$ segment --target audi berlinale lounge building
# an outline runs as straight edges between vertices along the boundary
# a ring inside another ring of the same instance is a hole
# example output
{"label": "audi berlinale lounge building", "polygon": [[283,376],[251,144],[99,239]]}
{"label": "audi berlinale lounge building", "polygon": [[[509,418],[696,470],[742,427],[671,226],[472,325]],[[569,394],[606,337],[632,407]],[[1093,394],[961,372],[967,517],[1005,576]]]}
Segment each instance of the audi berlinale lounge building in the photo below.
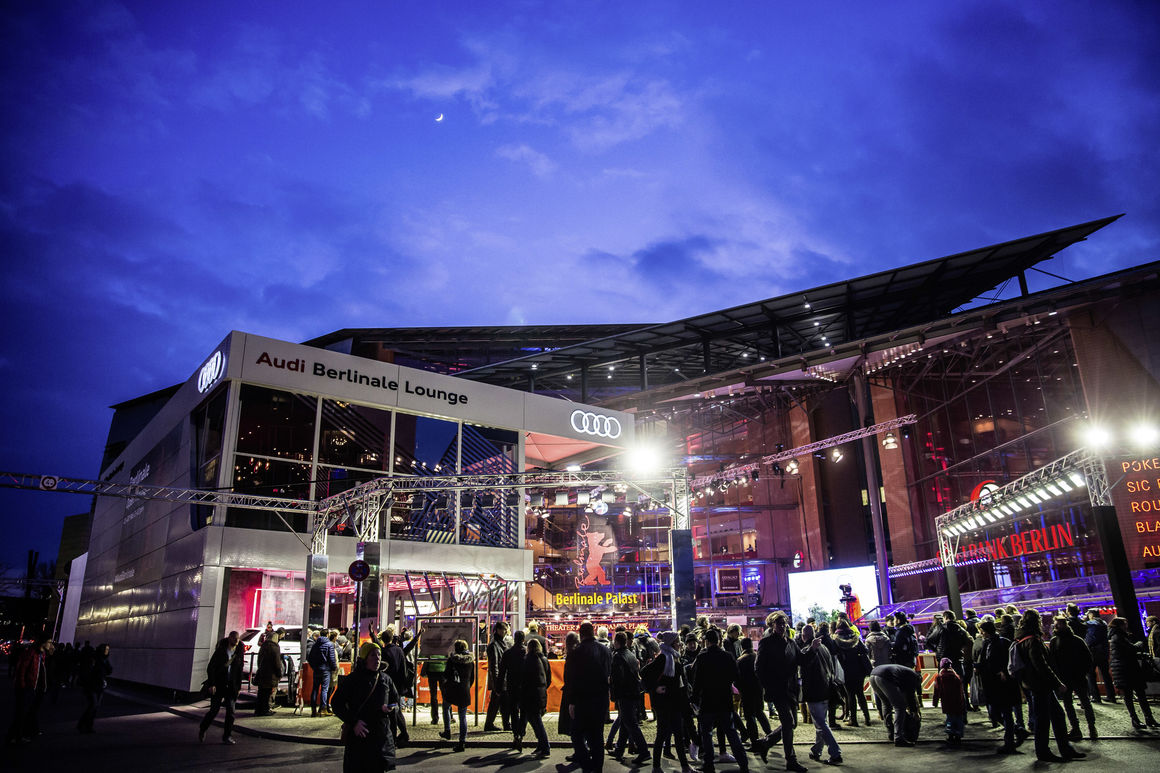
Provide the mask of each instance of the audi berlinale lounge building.
{"label": "audi berlinale lounge building", "polygon": [[[902,607],[923,618],[947,605],[934,518],[1079,448],[1082,429],[1096,421],[1116,432],[1160,414],[1160,262],[1073,283],[1054,276],[1047,260],[1114,222],[1111,217],[668,323],[461,328],[348,329],[296,345],[234,333],[223,343],[220,375],[212,355],[185,384],[116,406],[103,478],[319,500],[374,476],[450,469],[471,472],[610,467],[633,439],[659,445],[703,484],[689,492],[697,612],[756,624],[771,608],[789,608],[791,573],[872,565],[883,612]],[[103,499],[97,503],[77,635],[133,651],[145,682],[192,689],[212,643],[226,631],[272,620],[300,621],[305,524],[302,515]],[[461,511],[453,546],[440,544],[452,519],[427,502],[393,509],[382,525],[382,569],[388,590],[400,590],[398,574],[443,568],[474,578],[492,572],[525,588],[523,614],[556,627],[573,627],[579,617],[648,622],[655,630],[671,622],[670,514],[663,504],[624,487],[589,493],[548,488],[511,505],[512,530],[486,535]],[[974,545],[1002,546],[964,552],[958,570],[964,605],[985,609],[994,602],[1110,605],[1103,557],[1085,495],[1054,498],[970,537]],[[1158,450],[1139,449],[1107,456],[1110,478],[1136,477],[1112,490],[1130,567],[1142,605],[1160,602],[1160,504],[1146,479]],[[893,431],[833,445],[737,476],[731,468],[913,414]],[[577,433],[569,421],[578,403],[584,412],[617,417],[626,431],[615,441]],[[349,624],[348,579],[332,570],[328,624]],[[354,558],[352,539],[330,537],[331,570]],[[383,612],[390,619],[417,611],[387,594]],[[823,606],[840,607],[837,587]]]}
{"label": "audi berlinale lounge building", "polygon": [[[597,460],[633,441],[633,416],[319,348],[232,332],[184,384],[118,406],[101,479],[183,489],[221,489],[286,499],[319,500],[383,475],[504,474],[524,469],[528,447],[559,462],[578,455]],[[268,620],[289,627],[302,625],[309,538],[305,513],[179,503],[153,498],[125,499],[97,497],[75,636],[109,643],[134,665],[130,679],[186,692],[199,687],[212,646],[229,630],[260,627]],[[386,603],[401,591],[390,578],[412,572],[434,575],[435,594],[454,593],[482,576],[519,587],[493,603],[514,610],[533,568],[533,553],[524,547],[523,504],[499,493],[470,499],[423,494],[396,505],[381,519],[379,542]],[[357,554],[348,528],[330,535],[327,625],[352,624],[352,584],[344,571]],[[432,612],[439,599],[429,599],[418,611]]]}

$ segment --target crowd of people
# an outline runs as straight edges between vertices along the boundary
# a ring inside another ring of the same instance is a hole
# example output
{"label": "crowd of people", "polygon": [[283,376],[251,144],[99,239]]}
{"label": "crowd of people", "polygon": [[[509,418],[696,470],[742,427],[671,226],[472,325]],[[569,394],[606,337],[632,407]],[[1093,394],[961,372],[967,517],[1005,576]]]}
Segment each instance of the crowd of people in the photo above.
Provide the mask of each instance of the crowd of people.
{"label": "crowd of people", "polygon": [[[765,761],[780,744],[787,771],[805,771],[794,750],[795,730],[813,724],[809,759],[838,766],[845,760],[836,729],[881,723],[887,740],[902,748],[916,744],[924,705],[920,653],[931,650],[938,661],[931,706],[942,710],[947,744],[958,745],[967,733],[969,712],[982,713],[977,723],[1004,730],[998,753],[1011,753],[1032,737],[1036,758],[1045,762],[1084,758],[1073,742],[1100,738],[1092,702],[1123,702],[1133,729],[1158,728],[1144,690],[1160,654],[1160,619],[1148,617],[1146,642],[1133,641],[1125,618],[1104,620],[1097,609],[1082,615],[1073,603],[1046,626],[1038,611],[1008,606],[987,614],[943,612],[921,636],[903,612],[862,629],[842,613],[834,621],[809,619],[792,626],[784,612],[771,613],[757,641],[744,636],[738,624],[719,629],[702,616],[695,625],[652,635],[646,627],[609,629],[586,622],[565,636],[558,732],[572,740],[571,763],[586,772],[602,770],[606,757],[659,771],[663,757],[676,759],[684,773],[729,764],[748,772],[751,756]],[[425,658],[418,674],[416,638],[387,626],[353,651],[352,638],[337,630],[312,631],[305,658],[312,672],[311,717],[334,715],[341,720],[347,770],[392,770],[409,736],[403,708],[423,676],[430,691],[431,724],[443,724],[440,736],[463,752],[476,671],[472,648],[465,639],[456,640],[445,657]],[[513,632],[503,621],[494,625],[481,656],[487,660],[485,733],[510,732],[512,749],[521,753],[530,730],[534,757],[545,758],[551,750],[544,719],[554,678],[547,639],[535,623]],[[38,713],[41,702],[61,688],[80,687],[87,701],[77,730],[91,732],[112,667],[108,645],[57,646],[43,637],[9,659],[16,694],[9,743],[27,741],[39,734]],[[236,631],[219,641],[207,665],[205,691],[211,702],[198,730],[202,741],[224,707],[224,743],[232,743],[236,704],[244,679],[245,650]],[[271,627],[262,634],[253,681],[258,690],[255,715],[273,712],[272,697],[288,665],[278,643],[285,631]],[[342,661],[352,661],[351,672],[330,687]],[[651,744],[641,726],[656,723]],[[867,683],[874,701],[874,720],[866,696]]]}
{"label": "crowd of people", "polygon": [[85,706],[76,726],[80,733],[94,733],[96,717],[113,668],[109,660],[110,648],[109,644],[101,644],[94,648],[88,640],[75,646],[69,642],[59,648],[48,636],[40,636],[33,642],[9,654],[9,676],[14,682],[13,716],[5,741],[10,744],[30,742],[41,734],[39,723],[41,706],[46,699],[51,703],[56,704],[61,689],[79,689],[85,700]]}

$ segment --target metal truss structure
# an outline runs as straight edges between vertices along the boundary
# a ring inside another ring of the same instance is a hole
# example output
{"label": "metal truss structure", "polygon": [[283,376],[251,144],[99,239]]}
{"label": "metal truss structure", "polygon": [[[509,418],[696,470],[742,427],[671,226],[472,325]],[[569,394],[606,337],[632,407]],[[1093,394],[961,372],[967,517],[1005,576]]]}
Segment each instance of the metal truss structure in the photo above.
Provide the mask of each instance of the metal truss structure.
{"label": "metal truss structure", "polygon": [[254,509],[269,509],[299,512],[312,512],[316,507],[315,502],[213,490],[188,489],[91,480],[76,478],[8,472],[0,472],[0,488],[26,489],[134,499],[148,499],[184,503],[227,506]]}
{"label": "metal truss structure", "polygon": [[694,489],[701,488],[747,476],[762,467],[801,457],[808,456],[819,451],[916,423],[918,418],[914,413],[909,415],[876,424],[866,428],[841,434],[799,447],[775,453],[746,464],[735,466],[709,476],[702,476],[691,481]]}
{"label": "metal truss structure", "polygon": [[[213,490],[186,489],[8,472],[0,472],[0,487],[185,503],[304,513],[309,515],[309,552],[318,555],[327,553],[327,533],[341,523],[350,523],[359,542],[377,541],[383,511],[398,503],[404,494],[469,494],[497,496],[517,495],[519,504],[528,488],[572,487],[599,490],[623,484],[656,501],[663,501],[672,514],[672,529],[690,529],[688,501],[688,477],[684,468],[672,468],[653,474],[633,475],[621,470],[572,472],[540,470],[522,473],[437,476],[383,476],[317,502]],[[509,531],[513,525],[504,522],[497,527]],[[507,544],[518,544],[518,537],[513,535]]]}
{"label": "metal truss structure", "polygon": [[[939,544],[939,560],[944,567],[953,567],[961,539],[1005,521],[1013,521],[1023,516],[1024,511],[1032,511],[1042,501],[1067,494],[1078,488],[1085,488],[1092,506],[1107,506],[1112,504],[1111,491],[1103,458],[1091,449],[1081,448],[1017,479],[999,488],[980,501],[967,503],[937,517],[935,521]],[[915,568],[928,562],[915,562],[911,567]],[[895,567],[900,573],[904,567]]]}

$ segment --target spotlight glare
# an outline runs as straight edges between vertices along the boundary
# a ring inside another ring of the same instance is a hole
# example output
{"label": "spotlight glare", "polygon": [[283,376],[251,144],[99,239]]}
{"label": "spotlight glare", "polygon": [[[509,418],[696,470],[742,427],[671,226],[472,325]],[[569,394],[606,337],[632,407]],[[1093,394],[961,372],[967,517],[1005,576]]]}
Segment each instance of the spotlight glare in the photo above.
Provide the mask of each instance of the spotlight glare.
{"label": "spotlight glare", "polygon": [[1111,434],[1107,429],[1098,425],[1090,425],[1085,432],[1085,444],[1095,448],[1105,448],[1111,441]]}
{"label": "spotlight glare", "polygon": [[1078,470],[1074,470],[1068,473],[1068,476],[1077,487],[1084,487],[1086,483],[1084,476]]}
{"label": "spotlight glare", "polygon": [[1145,424],[1141,424],[1132,428],[1130,432],[1130,436],[1132,443],[1138,447],[1145,448],[1156,446],[1160,438],[1160,432],[1155,425]]}

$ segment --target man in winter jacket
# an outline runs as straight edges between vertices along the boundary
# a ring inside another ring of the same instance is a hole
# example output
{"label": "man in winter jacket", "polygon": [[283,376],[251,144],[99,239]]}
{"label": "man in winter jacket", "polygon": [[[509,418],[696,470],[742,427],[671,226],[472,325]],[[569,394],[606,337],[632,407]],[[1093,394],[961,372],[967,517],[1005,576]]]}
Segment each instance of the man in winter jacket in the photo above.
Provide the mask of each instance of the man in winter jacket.
{"label": "man in winter jacket", "polygon": [[820,762],[823,745],[829,750],[829,764],[840,764],[842,760],[840,748],[827,721],[829,713],[829,702],[835,670],[833,658],[829,650],[814,634],[812,626],[808,625],[802,631],[804,646],[800,665],[802,700],[808,704],[810,714],[815,726],[815,741],[810,751],[810,758]]}
{"label": "man in winter jacket", "polygon": [[[987,697],[987,703],[993,718],[1004,726],[1004,743],[998,752],[1002,754],[1015,753],[1017,744],[1026,739],[1026,731],[1020,731],[1017,727],[1014,712],[1019,700],[1017,682],[1008,675],[1009,648],[1013,642],[999,634],[994,619],[985,619],[980,625],[983,643],[980,655],[976,665],[983,690]],[[1017,743],[1016,736],[1018,732],[1019,738]]]}
{"label": "man in winter jacket", "polygon": [[486,686],[488,693],[487,712],[484,727],[484,732],[500,732],[500,728],[494,726],[497,713],[501,716],[503,732],[507,732],[510,728],[511,719],[505,707],[505,702],[503,696],[503,686],[498,676],[500,668],[500,664],[507,647],[504,640],[508,633],[508,626],[506,622],[500,621],[494,625],[492,638],[486,649],[488,672]]}
{"label": "man in winter jacket", "polygon": [[960,684],[964,686],[964,699],[969,702],[969,695],[965,692],[966,683],[965,657],[970,654],[972,640],[964,627],[960,624],[954,611],[948,610],[943,612],[941,619],[937,619],[934,627],[927,637],[927,646],[934,650],[940,663],[944,659],[950,659],[953,668],[960,678]]}
{"label": "man in winter jacket", "polygon": [[231,631],[228,636],[220,641],[211,657],[206,670],[207,675],[206,686],[210,693],[211,704],[199,727],[199,741],[203,741],[208,730],[223,704],[226,712],[222,743],[233,744],[232,731],[235,720],[235,703],[241,687],[244,661],[244,646],[240,645],[238,631]]}
{"label": "man in winter jacket", "polygon": [[608,687],[611,664],[610,649],[597,641],[593,624],[586,621],[579,628],[580,644],[566,657],[564,673],[564,688],[568,698],[567,706],[561,708],[569,713],[572,723],[572,739],[575,761],[586,773],[602,771],[604,754],[604,727],[608,710]]}
{"label": "man in winter jacket", "polygon": [[39,736],[39,707],[48,688],[49,677],[47,667],[47,660],[53,651],[53,642],[43,635],[30,647],[23,650],[16,659],[14,671],[14,702],[13,717],[7,738],[10,743]]}
{"label": "man in winter jacket", "polygon": [[521,713],[522,679],[527,652],[525,645],[525,634],[521,629],[514,632],[513,644],[501,657],[498,664],[498,671],[494,678],[498,684],[503,703],[502,711],[510,723],[513,734],[513,748],[517,751],[522,751],[522,739],[525,732],[526,720]]}
{"label": "man in winter jacket", "polygon": [[870,621],[870,630],[864,640],[873,667],[892,662],[891,653],[891,640],[882,630],[879,621]]}
{"label": "man in winter jacket", "polygon": [[1053,619],[1053,635],[1049,647],[1052,662],[1057,673],[1067,688],[1061,699],[1070,727],[1069,740],[1075,741],[1083,739],[1072,699],[1073,694],[1078,697],[1088,725],[1090,740],[1095,741],[1098,737],[1095,725],[1095,719],[1087,687],[1087,677],[1092,667],[1092,658],[1083,639],[1074,634],[1070,616]]}
{"label": "man in winter jacket", "polygon": [[920,719],[920,712],[917,697],[921,689],[921,677],[913,668],[897,664],[885,664],[876,667],[871,673],[871,684],[876,700],[885,707],[885,722],[888,739],[899,747],[911,747],[915,745],[913,738],[917,736],[917,730]]}
{"label": "man in winter jacket", "polygon": [[650,757],[648,746],[640,727],[639,709],[643,687],[639,674],[639,662],[629,645],[626,632],[616,632],[613,643],[613,652],[610,675],[610,697],[617,707],[619,723],[619,736],[612,756],[621,762],[627,746],[630,742],[639,752],[632,762],[636,766],[644,764]]}
{"label": "man in winter jacket", "polygon": [[262,643],[258,653],[256,681],[258,688],[254,716],[262,716],[274,713],[273,700],[277,686],[284,674],[281,652],[279,642],[285,633],[285,628],[279,628],[269,633]]}
{"label": "man in winter jacket", "polygon": [[755,750],[764,760],[770,747],[780,739],[783,745],[787,771],[798,773],[806,769],[797,762],[793,741],[793,732],[797,702],[798,676],[802,655],[797,645],[788,637],[789,621],[784,612],[773,612],[767,618],[767,631],[759,644],[755,667],[766,701],[774,705],[781,726],[755,746]]}
{"label": "man in winter jacket", "polygon": [[319,635],[311,648],[308,658],[308,662],[312,670],[311,711],[313,716],[326,716],[331,714],[329,701],[330,697],[330,687],[332,676],[338,669],[337,653],[331,636],[337,639],[337,632],[332,632],[327,636]]}
{"label": "man in winter jacket", "polygon": [[1109,666],[1109,633],[1107,625],[1101,618],[1097,609],[1088,609],[1086,615],[1084,639],[1093,659],[1093,666],[1088,677],[1089,691],[1096,703],[1101,703],[1102,699],[1097,684],[1097,672],[1102,676],[1107,698],[1111,702],[1116,702],[1116,696]]}
{"label": "man in winter jacket", "polygon": [[[1112,620],[1109,636],[1110,670],[1113,684],[1123,692],[1125,705],[1130,716],[1133,728],[1137,730],[1143,729],[1145,723],[1149,727],[1160,727],[1153,718],[1146,696],[1146,686],[1144,676],[1137,657],[1139,651],[1136,645],[1129,637],[1126,620],[1120,616]],[[1135,710],[1133,697],[1140,705],[1146,721],[1141,722]]]}
{"label": "man in winter jacket", "polygon": [[[908,624],[906,614],[901,611],[895,612],[896,631],[892,647],[892,663],[912,669],[916,669],[919,646],[916,633],[912,625]],[[919,687],[916,696],[918,706],[922,708],[921,680],[919,680]]]}
{"label": "man in winter jacket", "polygon": [[732,655],[721,647],[720,635],[716,629],[711,628],[704,633],[702,642],[705,647],[698,656],[695,665],[695,679],[693,687],[694,703],[700,706],[699,719],[702,743],[701,751],[705,761],[703,770],[707,773],[714,773],[714,755],[713,738],[716,731],[724,731],[742,773],[748,773],[748,764],[746,753],[732,720],[732,691],[738,675],[736,662]]}
{"label": "man in winter jacket", "polygon": [[[1068,741],[1064,713],[1056,697],[1066,693],[1066,687],[1052,667],[1047,649],[1042,640],[1042,623],[1038,610],[1028,609],[1023,613],[1017,633],[1017,640],[1013,646],[1017,647],[1020,658],[1024,666],[1017,676],[1031,695],[1035,722],[1035,747],[1037,759],[1042,762],[1058,762],[1070,759],[1080,759],[1087,756],[1071,747]],[[1053,733],[1060,752],[1059,756],[1052,754],[1049,747]]]}

